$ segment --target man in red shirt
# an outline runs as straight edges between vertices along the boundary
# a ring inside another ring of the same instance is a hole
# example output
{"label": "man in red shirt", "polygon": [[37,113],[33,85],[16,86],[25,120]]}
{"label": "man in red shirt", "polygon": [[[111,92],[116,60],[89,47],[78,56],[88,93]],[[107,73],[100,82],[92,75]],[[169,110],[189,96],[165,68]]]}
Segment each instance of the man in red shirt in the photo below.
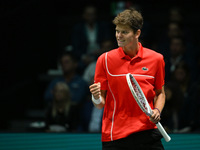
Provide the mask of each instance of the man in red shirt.
{"label": "man in red shirt", "polygon": [[[119,48],[115,49],[103,54],[98,58],[95,72],[94,83],[89,87],[92,94],[92,100],[95,106],[100,109],[104,107],[104,111],[102,125],[102,140],[103,150],[145,149],[164,149],[161,140],[162,136],[157,129],[155,124],[160,120],[160,113],[161,113],[165,103],[164,82],[164,74],[165,76],[164,68],[165,64],[162,55],[154,51],[142,46],[138,39],[140,35],[143,22],[142,16],[137,10],[129,9],[131,10],[126,10],[118,14],[113,21],[116,26],[116,38]],[[141,87],[153,111],[152,117],[147,117],[145,114],[139,107],[131,94],[126,81],[126,73],[132,73]]]}

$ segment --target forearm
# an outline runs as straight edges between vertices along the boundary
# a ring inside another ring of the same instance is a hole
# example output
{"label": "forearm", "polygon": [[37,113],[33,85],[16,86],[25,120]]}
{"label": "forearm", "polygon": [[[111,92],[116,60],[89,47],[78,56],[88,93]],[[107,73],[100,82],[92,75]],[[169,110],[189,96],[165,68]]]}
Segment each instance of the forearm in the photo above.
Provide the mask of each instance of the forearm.
{"label": "forearm", "polygon": [[154,123],[158,123],[156,122],[160,121],[160,116],[165,104],[165,95],[164,88],[163,86],[161,90],[156,90],[156,96],[154,100],[154,109],[152,110],[152,114],[150,118],[150,120]]}
{"label": "forearm", "polygon": [[99,99],[100,101],[99,105],[98,103],[97,105],[96,101],[99,101],[94,99],[92,101],[95,107],[99,109],[102,109],[104,107],[105,103],[105,98],[102,96],[101,95]]}
{"label": "forearm", "polygon": [[156,91],[156,96],[154,100],[154,108],[155,108],[159,109],[160,113],[161,113],[164,107],[165,103],[165,95],[164,88],[163,86],[162,90],[158,91]]}
{"label": "forearm", "polygon": [[90,91],[92,95],[92,101],[95,107],[99,109],[102,109],[104,107],[106,99],[106,95],[107,91],[105,90],[101,90],[100,87],[100,83],[96,83],[98,84],[93,84],[89,87],[90,89]]}
{"label": "forearm", "polygon": [[105,90],[101,90],[101,96],[100,94],[101,103],[97,104],[94,103],[94,100],[93,102],[94,106],[99,109],[102,109],[104,107],[106,99],[106,95],[107,91]]}

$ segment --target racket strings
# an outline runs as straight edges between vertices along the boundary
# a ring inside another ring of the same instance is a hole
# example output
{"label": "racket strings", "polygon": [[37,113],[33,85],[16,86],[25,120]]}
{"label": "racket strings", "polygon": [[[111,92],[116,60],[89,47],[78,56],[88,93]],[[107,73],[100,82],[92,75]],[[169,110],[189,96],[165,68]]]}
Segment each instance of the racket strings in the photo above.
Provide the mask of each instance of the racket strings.
{"label": "racket strings", "polygon": [[138,89],[136,85],[132,80],[131,78],[131,81],[133,88],[135,91],[137,96],[143,107],[146,111],[148,110],[146,106],[146,104],[143,97],[142,98],[142,94],[141,94],[139,89]]}

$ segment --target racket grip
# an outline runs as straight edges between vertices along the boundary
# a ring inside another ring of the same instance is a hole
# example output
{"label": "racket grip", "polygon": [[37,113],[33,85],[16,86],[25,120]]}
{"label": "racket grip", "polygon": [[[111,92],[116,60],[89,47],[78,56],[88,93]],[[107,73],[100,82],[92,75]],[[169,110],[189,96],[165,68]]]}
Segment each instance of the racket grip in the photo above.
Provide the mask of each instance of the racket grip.
{"label": "racket grip", "polygon": [[159,121],[156,125],[158,129],[167,143],[168,142],[172,139],[171,138],[167,133]]}

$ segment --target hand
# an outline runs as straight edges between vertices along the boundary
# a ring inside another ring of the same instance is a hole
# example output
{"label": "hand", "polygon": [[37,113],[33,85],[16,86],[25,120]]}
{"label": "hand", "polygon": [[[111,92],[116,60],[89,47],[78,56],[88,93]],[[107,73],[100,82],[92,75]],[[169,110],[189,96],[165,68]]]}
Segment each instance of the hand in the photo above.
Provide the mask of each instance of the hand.
{"label": "hand", "polygon": [[91,85],[90,85],[89,89],[90,88],[91,95],[92,94],[93,95],[95,99],[99,99],[101,94],[101,89],[100,82],[96,83],[95,83]]}
{"label": "hand", "polygon": [[152,112],[152,116],[151,114],[150,121],[151,121],[156,124],[158,122],[162,119],[160,117],[160,113],[157,109],[153,109]]}

